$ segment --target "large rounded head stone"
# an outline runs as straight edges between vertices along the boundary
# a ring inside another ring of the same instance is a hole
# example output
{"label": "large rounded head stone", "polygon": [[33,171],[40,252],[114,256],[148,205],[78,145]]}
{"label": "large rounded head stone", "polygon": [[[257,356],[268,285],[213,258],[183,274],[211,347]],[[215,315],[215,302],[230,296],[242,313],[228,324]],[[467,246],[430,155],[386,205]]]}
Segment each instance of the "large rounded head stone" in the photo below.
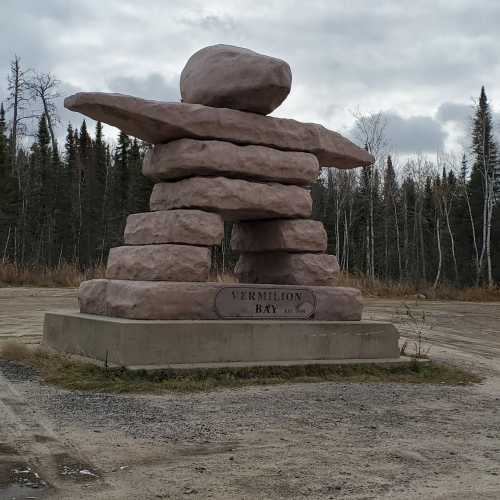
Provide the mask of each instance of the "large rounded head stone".
{"label": "large rounded head stone", "polygon": [[227,108],[268,115],[281,104],[290,92],[292,79],[290,67],[285,61],[275,58],[256,53],[248,49],[226,45],[214,45],[202,49],[191,56],[181,74],[180,87],[183,102],[222,108]]}

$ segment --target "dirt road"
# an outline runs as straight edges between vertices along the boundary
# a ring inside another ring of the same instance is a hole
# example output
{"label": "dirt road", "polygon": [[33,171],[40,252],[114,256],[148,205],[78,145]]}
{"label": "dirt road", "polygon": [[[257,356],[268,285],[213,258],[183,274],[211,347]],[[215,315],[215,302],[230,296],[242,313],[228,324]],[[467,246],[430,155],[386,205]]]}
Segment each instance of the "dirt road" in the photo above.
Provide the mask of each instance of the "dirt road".
{"label": "dirt road", "polygon": [[[72,393],[41,385],[32,371],[4,363],[0,364],[0,498],[143,500],[160,498],[271,499],[299,498],[328,499],[500,499],[500,305],[425,301],[417,306],[408,302],[417,317],[426,310],[425,345],[431,347],[430,355],[471,369],[487,377],[484,383],[471,387],[451,387],[440,385],[414,386],[391,384],[306,384],[249,388],[191,395],[131,396]],[[74,290],[0,289],[0,340],[17,336],[29,343],[38,343],[45,309],[69,309],[77,307]],[[401,301],[367,300],[365,313],[367,319],[400,321]],[[404,340],[414,340],[416,326],[410,322],[399,325]]]}

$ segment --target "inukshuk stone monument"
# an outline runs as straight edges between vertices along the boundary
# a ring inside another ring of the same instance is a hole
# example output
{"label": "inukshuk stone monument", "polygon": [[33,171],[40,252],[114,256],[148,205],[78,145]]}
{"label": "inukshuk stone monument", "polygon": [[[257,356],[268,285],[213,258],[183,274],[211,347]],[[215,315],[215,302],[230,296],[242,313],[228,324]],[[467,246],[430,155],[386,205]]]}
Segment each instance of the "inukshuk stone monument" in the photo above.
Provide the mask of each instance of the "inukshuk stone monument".
{"label": "inukshuk stone monument", "polygon": [[[151,212],[129,215],[125,228],[124,245],[110,250],[105,278],[83,282],[79,291],[80,315],[46,315],[45,344],[55,349],[130,366],[151,366],[246,362],[300,362],[346,358],[397,358],[397,333],[392,325],[361,322],[362,303],[359,290],[334,286],[339,267],[335,256],[326,254],[327,236],[322,224],[311,219],[312,203],[309,187],[319,175],[320,167],[350,168],[372,164],[373,156],[337,133],[318,125],[265,116],[275,110],[290,93],[292,76],[287,62],[238,47],[218,45],[201,49],[190,58],[180,76],[182,103],[150,101],[120,94],[79,93],[65,99],[65,107],[114,126],[153,145],[144,161],[143,174],[155,181],[150,201]],[[234,221],[230,248],[240,254],[235,272],[240,284],[210,282],[211,249],[222,242],[225,220]]]}

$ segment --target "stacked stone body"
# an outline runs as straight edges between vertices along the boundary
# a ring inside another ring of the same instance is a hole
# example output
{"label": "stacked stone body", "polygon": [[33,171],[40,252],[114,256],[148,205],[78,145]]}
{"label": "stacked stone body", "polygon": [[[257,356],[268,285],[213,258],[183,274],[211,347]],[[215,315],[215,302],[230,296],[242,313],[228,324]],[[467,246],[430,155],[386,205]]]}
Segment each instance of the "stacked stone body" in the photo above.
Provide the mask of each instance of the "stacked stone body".
{"label": "stacked stone body", "polygon": [[235,47],[213,46],[201,50],[189,60],[181,75],[182,104],[159,103],[113,94],[78,94],[67,99],[66,106],[112,125],[154,144],[144,160],[143,174],[155,181],[150,201],[151,212],[128,216],[124,237],[125,245],[110,250],[105,280],[92,280],[81,285],[80,298],[81,312],[144,319],[217,319],[218,315],[213,305],[216,296],[225,285],[210,282],[211,248],[220,244],[224,234],[224,220],[234,221],[231,242],[232,250],[240,254],[235,273],[242,285],[280,285],[282,290],[299,286],[312,288],[317,298],[310,319],[360,319],[361,305],[359,291],[332,287],[339,269],[336,257],[326,254],[327,236],[321,223],[310,219],[312,210],[310,187],[320,173],[320,162],[342,168],[370,164],[371,156],[339,135],[320,126],[267,117],[289,94],[292,74],[286,62]]}
{"label": "stacked stone body", "polygon": [[[329,363],[333,360],[399,360],[398,333],[392,324],[361,321],[362,305],[358,289],[333,286],[338,269],[336,257],[326,254],[327,238],[322,223],[310,219],[312,210],[310,187],[324,167],[350,168],[372,164],[372,156],[337,133],[318,125],[267,116],[287,97],[291,87],[291,70],[286,62],[239,48],[219,45],[203,49],[192,56],[181,74],[181,103],[156,102],[118,94],[80,93],[65,99],[65,107],[118,128],[153,145],[145,159],[142,173],[155,181],[150,201],[150,212],[130,215],[125,226],[124,245],[110,250],[106,278],[83,282],[79,291],[80,313],[47,313],[44,324],[43,347],[112,365],[136,368],[212,368],[259,365]],[[225,220],[233,221],[231,248],[240,255],[235,271],[240,283],[210,281],[211,249],[222,242]]]}

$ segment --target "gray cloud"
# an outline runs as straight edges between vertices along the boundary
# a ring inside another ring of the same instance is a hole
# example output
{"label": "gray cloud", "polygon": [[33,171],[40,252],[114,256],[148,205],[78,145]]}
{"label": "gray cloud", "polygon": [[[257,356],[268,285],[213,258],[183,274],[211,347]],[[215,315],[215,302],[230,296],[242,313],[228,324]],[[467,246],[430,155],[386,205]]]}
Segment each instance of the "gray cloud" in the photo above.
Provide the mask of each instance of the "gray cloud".
{"label": "gray cloud", "polygon": [[[436,153],[444,149],[447,134],[441,124],[434,118],[427,116],[420,116],[404,117],[396,113],[388,111],[383,113],[385,123],[384,136],[387,141],[389,150],[393,150],[403,154],[424,153]],[[359,134],[355,126],[347,131],[346,135],[357,143],[359,140]]]}
{"label": "gray cloud", "polygon": [[472,116],[473,112],[473,106],[471,103],[470,105],[459,103],[447,102],[443,102],[439,107],[436,114],[436,119],[442,122],[456,122],[464,124],[470,120]]}
{"label": "gray cloud", "polygon": [[427,116],[416,116],[405,118],[393,113],[386,114],[387,120],[386,134],[394,148],[401,153],[434,153],[443,150],[446,137],[446,133],[441,126],[439,122],[432,118]]}
{"label": "gray cloud", "polygon": [[181,20],[185,25],[191,28],[214,32],[219,36],[223,34],[227,34],[235,30],[236,26],[236,23],[233,17],[229,16],[206,15],[196,19],[190,18],[185,18]]}
{"label": "gray cloud", "polygon": [[180,92],[177,79],[167,80],[159,73],[152,73],[143,78],[139,77],[124,77],[120,76],[112,78],[107,82],[107,86],[114,92],[129,94],[153,100],[176,101],[180,101]]}
{"label": "gray cloud", "polygon": [[[500,73],[500,59],[496,54],[500,39],[498,24],[500,4],[497,0],[482,0],[480,7],[467,0],[385,1],[374,6],[364,0],[350,0],[347,9],[344,2],[325,0],[270,2],[266,0],[213,0],[149,0],[146,8],[139,2],[131,0],[85,0],[52,0],[46,3],[35,0],[1,0],[0,18],[10,20],[2,26],[0,50],[0,79],[7,74],[9,61],[16,52],[26,66],[53,73],[64,82],[64,92],[79,90],[119,91],[156,99],[179,99],[178,76],[188,57],[202,46],[217,43],[241,45],[286,59],[293,70],[293,88],[289,98],[274,114],[306,121],[316,121],[346,133],[352,126],[353,118],[349,110],[356,109],[366,112],[393,110],[389,129],[394,145],[406,151],[431,151],[453,143],[453,135],[466,111],[470,96],[477,96],[483,83],[494,106],[500,99],[497,83]],[[81,120],[81,116],[64,112],[63,119]],[[0,80],[0,99],[5,96],[5,82]]]}

